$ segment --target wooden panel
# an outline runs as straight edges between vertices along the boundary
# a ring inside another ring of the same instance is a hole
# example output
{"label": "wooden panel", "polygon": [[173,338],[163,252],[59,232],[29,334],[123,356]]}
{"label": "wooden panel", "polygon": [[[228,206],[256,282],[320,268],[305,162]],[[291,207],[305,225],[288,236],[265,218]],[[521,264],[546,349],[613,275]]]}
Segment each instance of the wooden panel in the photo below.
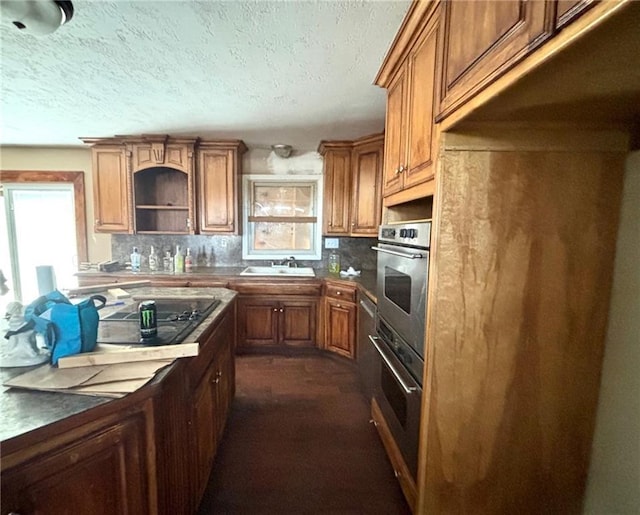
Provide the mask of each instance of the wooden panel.
{"label": "wooden panel", "polygon": [[356,290],[355,285],[351,286],[345,286],[333,283],[328,280],[326,282],[325,295],[332,298],[346,302],[356,302]]}
{"label": "wooden panel", "polygon": [[280,307],[277,300],[256,296],[240,297],[238,303],[238,344],[239,348],[254,346],[272,346],[278,344],[278,325],[279,311]]}
{"label": "wooden panel", "polygon": [[[538,46],[550,32],[546,23],[547,3],[540,1],[533,2],[524,0],[501,2],[481,0],[477,1],[445,1],[443,40],[444,55],[443,73],[439,121],[488,84]],[[467,37],[471,32],[474,37]]]}
{"label": "wooden panel", "polygon": [[281,341],[287,346],[302,347],[314,347],[316,342],[317,300],[290,300],[282,301],[281,306],[282,310],[280,320]]}
{"label": "wooden panel", "polygon": [[555,0],[556,7],[555,20],[555,27],[558,29],[573,21],[588,9],[596,4],[596,0]]}
{"label": "wooden panel", "polygon": [[211,369],[204,377],[194,392],[194,414],[193,419],[196,459],[195,464],[195,495],[197,499],[201,499],[207,484],[217,444],[216,417],[216,394],[215,390],[216,370]]}
{"label": "wooden panel", "polygon": [[405,462],[401,452],[396,443],[389,427],[375,398],[371,400],[371,410],[372,420],[376,428],[384,446],[388,457],[394,470],[394,473],[401,487],[406,500],[410,507],[413,513],[417,511],[415,509],[417,496],[417,489],[416,484],[408,467]]}
{"label": "wooden panel", "polygon": [[269,295],[299,295],[320,296],[322,287],[322,281],[317,279],[310,280],[302,279],[287,280],[287,279],[278,280],[277,278],[267,279],[242,279],[234,277],[229,280],[229,287],[240,293],[248,294]]}
{"label": "wooden panel", "polygon": [[2,479],[2,512],[28,513],[69,514],[71,505],[74,513],[150,513],[156,510],[155,504],[150,504],[148,496],[147,459],[145,447],[145,419],[141,414],[124,418],[113,425],[103,428],[95,434],[54,451],[15,469],[3,470]]}
{"label": "wooden panel", "polygon": [[376,236],[381,218],[381,185],[383,161],[383,145],[384,139],[381,135],[379,141],[365,145],[354,145],[353,156],[353,181],[351,205],[351,225],[350,232],[351,236]]}
{"label": "wooden panel", "polygon": [[326,326],[325,345],[326,349],[349,358],[355,358],[356,309],[356,305],[351,303],[331,299],[327,297],[325,308],[325,322]]}
{"label": "wooden panel", "polygon": [[198,155],[198,167],[199,231],[203,233],[212,232],[231,233],[236,230],[237,205],[238,192],[236,188],[237,181],[234,166],[234,152],[230,150],[218,149],[201,150]]}
{"label": "wooden panel", "polygon": [[434,100],[436,88],[437,49],[439,20],[437,16],[426,28],[409,58],[410,78],[408,84],[407,154],[403,175],[403,188],[405,189],[434,178],[435,141],[434,114]]}
{"label": "wooden panel", "polygon": [[351,147],[343,150],[327,150],[324,159],[324,171],[325,175],[324,196],[323,235],[348,235],[350,230],[349,223],[349,210],[351,195]]}
{"label": "wooden panel", "polygon": [[429,365],[423,407],[428,416],[427,438],[420,455],[422,485],[420,509],[435,513],[579,513],[586,481],[596,409],[611,282],[622,182],[624,153],[575,151],[557,152],[448,151],[443,154],[434,266],[431,271],[431,313],[427,356]]}
{"label": "wooden panel", "polygon": [[388,88],[387,97],[385,132],[385,149],[383,179],[383,196],[389,195],[402,189],[402,177],[399,172],[399,168],[405,158],[405,121],[406,67],[403,67]]}
{"label": "wooden panel", "polygon": [[92,150],[93,170],[95,227],[96,232],[131,232],[130,215],[130,186],[124,151],[121,147],[94,147]]}

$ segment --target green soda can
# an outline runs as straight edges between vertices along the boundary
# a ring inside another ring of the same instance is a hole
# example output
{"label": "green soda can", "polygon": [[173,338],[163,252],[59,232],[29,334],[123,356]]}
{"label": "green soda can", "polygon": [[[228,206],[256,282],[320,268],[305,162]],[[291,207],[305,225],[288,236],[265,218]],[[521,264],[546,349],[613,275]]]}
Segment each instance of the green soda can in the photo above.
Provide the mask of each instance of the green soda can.
{"label": "green soda can", "polygon": [[155,301],[151,300],[141,301],[139,305],[140,330],[142,339],[149,339],[157,336],[157,310]]}

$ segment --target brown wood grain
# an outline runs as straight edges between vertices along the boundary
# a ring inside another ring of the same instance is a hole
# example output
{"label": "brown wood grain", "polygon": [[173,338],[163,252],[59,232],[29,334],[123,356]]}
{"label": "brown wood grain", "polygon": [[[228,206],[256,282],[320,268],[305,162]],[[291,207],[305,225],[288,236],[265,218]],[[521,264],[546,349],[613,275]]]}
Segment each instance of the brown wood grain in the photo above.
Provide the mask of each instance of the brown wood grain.
{"label": "brown wood grain", "polygon": [[436,251],[437,263],[432,269],[431,323],[428,336],[429,377],[423,409],[428,410],[427,438],[421,450],[421,467],[425,467],[420,507],[436,513],[580,513],[591,447],[608,310],[623,171],[623,153],[575,151],[560,152],[449,151],[442,154]]}
{"label": "brown wood grain", "polygon": [[[521,0],[509,2],[478,1],[474,2],[444,2],[444,28],[441,41],[444,54],[441,98],[437,121],[446,116],[471,96],[486,86],[499,75],[542,43],[552,33],[549,21],[551,14],[546,2],[529,2]],[[471,29],[474,37],[465,37]]]}
{"label": "brown wood grain", "polygon": [[352,178],[351,165],[351,142],[345,148],[328,150],[324,156],[324,174],[325,181],[323,194],[324,198],[323,234],[330,235],[348,235],[350,230],[349,221],[350,217],[351,183]]}
{"label": "brown wood grain", "polygon": [[354,143],[352,158],[353,174],[350,214],[351,225],[350,230],[350,236],[363,236],[367,237],[376,236],[381,218],[381,204],[382,194],[381,187],[383,163],[383,155],[384,135],[379,135],[376,139],[369,138],[363,143],[359,141]]}
{"label": "brown wood grain", "polygon": [[55,183],[64,182],[73,184],[76,239],[77,251],[79,262],[88,261],[86,210],[84,176],[84,172],[50,171],[28,171],[0,170],[0,183]]}

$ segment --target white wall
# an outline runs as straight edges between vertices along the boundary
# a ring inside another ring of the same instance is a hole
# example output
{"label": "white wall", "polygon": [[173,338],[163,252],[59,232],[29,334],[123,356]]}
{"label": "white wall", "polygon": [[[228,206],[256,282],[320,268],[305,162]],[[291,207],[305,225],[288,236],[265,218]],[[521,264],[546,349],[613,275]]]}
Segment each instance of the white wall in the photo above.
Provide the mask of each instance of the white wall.
{"label": "white wall", "polygon": [[93,203],[93,184],[91,170],[91,152],[89,148],[33,147],[15,146],[5,146],[0,148],[0,170],[27,170],[50,171],[84,171],[85,187],[86,218],[88,249],[89,260],[94,262],[111,259],[111,237],[107,234],[94,234],[93,229],[94,212]]}
{"label": "white wall", "polygon": [[624,192],[617,248],[609,322],[597,419],[585,503],[584,513],[590,515],[635,515],[640,513],[640,150],[630,154],[627,162]]}

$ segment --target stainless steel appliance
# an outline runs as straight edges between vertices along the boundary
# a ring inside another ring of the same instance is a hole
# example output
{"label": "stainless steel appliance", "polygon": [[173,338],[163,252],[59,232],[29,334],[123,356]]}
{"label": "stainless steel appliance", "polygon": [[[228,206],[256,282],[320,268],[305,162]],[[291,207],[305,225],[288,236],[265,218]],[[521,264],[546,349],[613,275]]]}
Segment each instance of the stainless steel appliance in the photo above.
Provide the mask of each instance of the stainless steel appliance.
{"label": "stainless steel appliance", "polygon": [[424,357],[424,343],[426,308],[426,298],[428,281],[429,252],[431,229],[431,221],[418,221],[409,223],[382,225],[379,229],[378,245],[372,248],[378,252],[377,269],[378,316],[387,324],[422,358]]}
{"label": "stainless steel appliance", "polygon": [[180,343],[192,331],[220,304],[220,299],[202,298],[192,299],[156,299],[157,336],[151,340],[141,338],[138,308],[139,303],[135,302],[101,319],[98,326],[98,335],[97,342],[102,343],[117,343],[151,345],[163,345]]}
{"label": "stainless steel appliance", "polygon": [[376,332],[376,305],[366,296],[362,295],[359,302],[358,325],[358,338],[356,356],[360,378],[364,392],[369,401],[373,395],[376,373],[377,354],[368,337]]}
{"label": "stainless steel appliance", "polygon": [[374,396],[408,468],[416,479],[417,472],[420,418],[421,412],[422,380],[424,365],[424,343],[427,297],[429,253],[431,227],[430,220],[380,226],[378,245],[374,248],[378,253],[377,278],[377,301],[376,334],[368,337],[378,355],[374,386]]}

